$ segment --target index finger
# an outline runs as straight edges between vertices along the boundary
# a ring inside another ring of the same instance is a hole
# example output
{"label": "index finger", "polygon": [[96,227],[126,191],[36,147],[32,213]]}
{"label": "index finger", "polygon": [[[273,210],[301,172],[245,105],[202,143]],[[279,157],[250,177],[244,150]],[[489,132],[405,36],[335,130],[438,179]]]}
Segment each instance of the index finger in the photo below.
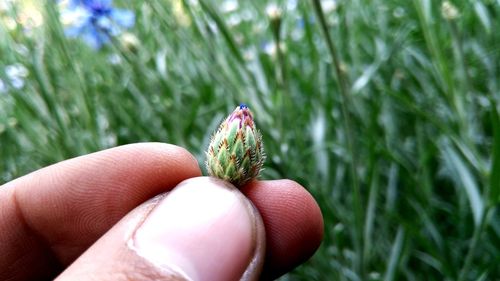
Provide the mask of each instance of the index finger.
{"label": "index finger", "polygon": [[0,254],[0,280],[23,280],[37,278],[51,278],[84,251],[127,213],[143,202],[159,193],[169,190],[185,179],[201,175],[197,162],[191,154],[181,147],[159,143],[141,143],[114,148],[64,161],[37,171],[6,184],[0,187]]}

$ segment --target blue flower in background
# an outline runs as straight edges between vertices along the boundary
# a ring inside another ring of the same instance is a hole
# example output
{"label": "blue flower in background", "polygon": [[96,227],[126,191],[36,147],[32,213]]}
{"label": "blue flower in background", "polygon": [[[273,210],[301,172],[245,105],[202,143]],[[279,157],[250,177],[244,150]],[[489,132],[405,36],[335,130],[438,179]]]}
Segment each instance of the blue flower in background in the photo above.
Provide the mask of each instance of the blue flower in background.
{"label": "blue flower in background", "polygon": [[123,29],[131,28],[134,24],[135,18],[134,12],[127,10],[114,8],[112,4],[112,0],[70,0],[66,7],[61,13],[62,22],[67,26],[65,33],[67,37],[72,38],[80,37],[90,46],[95,49],[99,49],[105,44],[110,42],[111,37],[119,35]]}

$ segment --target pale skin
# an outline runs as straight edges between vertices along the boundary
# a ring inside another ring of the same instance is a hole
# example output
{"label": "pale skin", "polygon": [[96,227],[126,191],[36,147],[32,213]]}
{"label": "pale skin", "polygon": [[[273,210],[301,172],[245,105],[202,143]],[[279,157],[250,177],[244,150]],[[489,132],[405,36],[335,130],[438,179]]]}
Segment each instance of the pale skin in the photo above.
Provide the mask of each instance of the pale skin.
{"label": "pale skin", "polygon": [[[71,159],[49,166],[0,186],[0,280],[49,280],[57,277],[61,280],[179,280],[183,278],[206,280],[210,277],[230,280],[251,270],[250,279],[272,280],[306,261],[320,245],[323,233],[323,220],[319,207],[313,198],[302,186],[290,180],[252,181],[241,189],[241,193],[209,178],[202,178],[198,163],[190,153],[181,147],[159,143],[142,143],[118,147]],[[224,211],[220,221],[215,221],[216,227],[205,231],[189,231],[203,216],[212,214],[215,219],[218,209]],[[166,227],[172,236],[152,235],[149,231],[157,232]],[[157,239],[166,250],[159,251],[150,258],[151,250],[157,248]],[[261,266],[248,266],[247,260],[253,256]],[[177,238],[173,233],[183,227],[182,238]],[[190,202],[196,202],[196,208],[182,209]],[[196,198],[205,185],[206,197]],[[180,183],[188,179],[190,183],[170,191]],[[184,253],[183,242],[187,251],[196,250],[193,255]],[[213,200],[220,200],[216,208],[212,210]],[[176,200],[186,200],[186,204],[176,205]],[[223,210],[226,201],[230,215]],[[215,249],[211,242],[222,244]],[[217,262],[212,259],[208,255],[217,256]],[[259,249],[263,250],[262,255],[255,254]],[[254,211],[250,200],[259,212]],[[219,251],[202,251],[206,248]],[[237,261],[240,256],[245,256],[242,261]],[[245,225],[248,217],[251,223]],[[231,251],[242,254],[236,256]],[[191,218],[195,223],[189,224]]]}

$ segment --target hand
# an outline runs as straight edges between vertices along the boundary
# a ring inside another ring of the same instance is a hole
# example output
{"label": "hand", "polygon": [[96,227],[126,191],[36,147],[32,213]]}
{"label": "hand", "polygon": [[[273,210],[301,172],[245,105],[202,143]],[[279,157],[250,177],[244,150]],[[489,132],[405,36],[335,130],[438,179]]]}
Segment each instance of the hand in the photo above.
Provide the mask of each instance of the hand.
{"label": "hand", "polygon": [[318,206],[309,193],[297,183],[287,180],[265,181],[253,181],[240,191],[222,181],[202,176],[197,163],[192,155],[181,147],[157,143],[143,143],[123,146],[64,161],[29,174],[0,187],[0,280],[37,280],[53,278],[58,275],[58,280],[178,280],[186,277],[195,280],[238,280],[243,274],[247,280],[276,278],[308,259],[320,244],[323,232],[323,220]]}

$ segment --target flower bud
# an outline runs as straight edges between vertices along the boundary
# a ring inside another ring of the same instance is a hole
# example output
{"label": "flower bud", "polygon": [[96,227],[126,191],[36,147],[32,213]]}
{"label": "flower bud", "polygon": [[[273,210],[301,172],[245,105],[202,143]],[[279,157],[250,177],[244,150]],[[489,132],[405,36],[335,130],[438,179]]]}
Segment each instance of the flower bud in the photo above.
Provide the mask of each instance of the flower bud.
{"label": "flower bud", "polygon": [[231,182],[235,186],[240,187],[253,178],[257,177],[262,168],[265,157],[262,142],[262,136],[255,126],[252,113],[246,105],[241,104],[222,122],[217,131],[212,138],[207,153],[207,159],[206,164],[209,175]]}
{"label": "flower bud", "polygon": [[120,37],[120,42],[124,48],[126,50],[133,53],[137,52],[140,45],[140,43],[138,39],[134,34],[128,32],[124,32]]}
{"label": "flower bud", "polygon": [[441,13],[444,19],[449,20],[454,20],[458,18],[459,18],[460,14],[456,6],[452,3],[448,1],[443,1],[441,7]]}

